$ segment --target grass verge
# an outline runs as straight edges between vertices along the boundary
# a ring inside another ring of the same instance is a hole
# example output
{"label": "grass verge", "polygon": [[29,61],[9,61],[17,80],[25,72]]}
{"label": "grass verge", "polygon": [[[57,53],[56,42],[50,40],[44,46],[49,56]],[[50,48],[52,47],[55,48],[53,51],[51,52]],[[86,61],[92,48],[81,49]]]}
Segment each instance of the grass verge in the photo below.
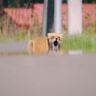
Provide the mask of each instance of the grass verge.
{"label": "grass verge", "polygon": [[72,36],[68,35],[64,36],[64,37],[61,43],[61,47],[63,50],[63,51],[67,52],[65,51],[72,50],[81,50],[85,52],[95,52],[96,50],[96,34],[83,34],[79,35],[70,35]]}

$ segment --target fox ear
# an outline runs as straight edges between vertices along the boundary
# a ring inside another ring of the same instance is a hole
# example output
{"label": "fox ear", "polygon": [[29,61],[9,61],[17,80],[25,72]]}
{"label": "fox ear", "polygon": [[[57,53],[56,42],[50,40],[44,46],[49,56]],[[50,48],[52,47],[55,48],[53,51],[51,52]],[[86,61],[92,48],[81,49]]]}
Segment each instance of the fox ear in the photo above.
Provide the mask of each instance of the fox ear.
{"label": "fox ear", "polygon": [[50,40],[52,38],[55,37],[55,33],[48,33],[47,36]]}
{"label": "fox ear", "polygon": [[55,37],[59,38],[58,37],[60,38],[60,41],[63,37],[63,34],[59,33],[55,33]]}
{"label": "fox ear", "polygon": [[59,36],[60,40],[63,38],[63,34],[59,33],[48,33],[47,36],[48,39],[52,39],[53,37],[57,37],[58,38]]}
{"label": "fox ear", "polygon": [[60,37],[60,41],[63,37],[63,34],[59,33],[57,33],[56,35],[59,39]]}

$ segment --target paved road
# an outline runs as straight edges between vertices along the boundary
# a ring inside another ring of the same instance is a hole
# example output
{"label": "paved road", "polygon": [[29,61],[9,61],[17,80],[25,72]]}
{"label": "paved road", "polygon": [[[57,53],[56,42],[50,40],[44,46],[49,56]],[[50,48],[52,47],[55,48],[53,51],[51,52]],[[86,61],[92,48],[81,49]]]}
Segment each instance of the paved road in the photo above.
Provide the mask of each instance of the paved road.
{"label": "paved road", "polygon": [[22,41],[18,42],[14,41],[9,41],[11,42],[0,42],[0,52],[6,53],[7,52],[21,52],[26,51],[27,43],[27,41]]}
{"label": "paved road", "polygon": [[95,53],[93,54],[75,55],[66,55],[68,54],[62,55],[52,55],[32,56],[26,56],[28,55],[22,56],[23,55],[15,56],[0,56],[0,96],[96,96],[96,55]]}

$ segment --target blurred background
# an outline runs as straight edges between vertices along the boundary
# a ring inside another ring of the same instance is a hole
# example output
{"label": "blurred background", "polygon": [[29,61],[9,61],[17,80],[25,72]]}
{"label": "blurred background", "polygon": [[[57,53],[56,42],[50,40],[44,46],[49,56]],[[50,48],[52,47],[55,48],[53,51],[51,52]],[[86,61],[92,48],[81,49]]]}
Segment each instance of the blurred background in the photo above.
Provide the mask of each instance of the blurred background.
{"label": "blurred background", "polygon": [[[0,46],[2,45],[2,42],[9,41],[23,42],[25,43],[21,46],[22,43],[20,43],[20,46],[24,48],[26,48],[23,46],[26,46],[26,42],[30,39],[32,39],[38,36],[40,36],[42,35],[42,31],[43,15],[44,4],[44,0],[0,0],[0,40],[1,44]],[[81,33],[88,34],[87,38],[86,35],[83,36],[85,41],[89,39],[90,39],[90,35],[91,36],[91,40],[92,38],[94,39],[93,42],[89,40],[90,41],[90,45],[88,41],[88,43],[87,46],[84,42],[83,46],[86,45],[88,49],[88,45],[90,47],[95,46],[93,49],[96,50],[95,42],[94,40],[96,40],[96,6],[96,0],[83,0],[82,10],[83,12],[83,16],[82,14],[83,20],[83,32]],[[62,9],[62,32],[64,32],[64,34],[67,34],[68,29],[67,24],[68,26],[68,9],[67,0],[63,0]],[[68,42],[73,43],[71,42],[72,40],[75,41],[73,39],[69,40],[67,37],[66,39],[68,39],[65,43],[63,41],[63,46],[64,48],[65,44],[68,44]],[[80,36],[80,40],[76,40],[78,41],[78,43],[81,42],[81,38]],[[67,50],[69,46],[66,45],[67,46],[66,49]],[[2,48],[0,47],[0,49],[4,50],[3,49],[3,46]],[[70,45],[70,46],[74,46],[75,45]],[[78,47],[82,48],[80,46]],[[89,34],[93,34],[91,35]],[[15,46],[14,44],[13,46]],[[74,15],[74,12],[73,13]],[[81,43],[79,44],[80,45]]]}

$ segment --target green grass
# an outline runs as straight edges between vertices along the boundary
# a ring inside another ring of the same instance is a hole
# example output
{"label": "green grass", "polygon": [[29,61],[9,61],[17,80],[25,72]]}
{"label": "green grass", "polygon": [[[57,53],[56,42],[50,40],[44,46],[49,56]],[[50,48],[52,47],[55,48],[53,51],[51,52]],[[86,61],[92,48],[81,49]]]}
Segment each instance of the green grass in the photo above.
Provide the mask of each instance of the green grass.
{"label": "green grass", "polygon": [[61,48],[64,50],[62,51],[75,50],[81,50],[85,52],[95,52],[96,50],[96,34],[83,34],[79,35],[69,35],[71,36],[68,35],[64,36],[64,37],[61,43]]}
{"label": "green grass", "polygon": [[[16,33],[13,34],[0,34],[0,41],[24,41],[24,40],[29,40],[39,36],[41,36],[41,30],[39,29],[39,32],[38,29],[34,28],[34,29],[29,29],[29,30],[28,29],[21,29],[16,32]],[[36,29],[36,30],[35,29]]]}
{"label": "green grass", "polygon": [[20,30],[15,33],[13,34],[0,34],[0,41],[20,41],[28,39],[27,33],[28,34],[27,30]]}
{"label": "green grass", "polygon": [[65,34],[61,44],[61,46],[63,50],[63,51],[74,50],[81,50],[85,52],[96,52],[96,22],[95,22],[89,26],[85,28],[84,29],[81,35],[69,35]]}
{"label": "green grass", "polygon": [[[85,52],[95,52],[96,50],[96,21],[94,24],[90,25],[90,26],[85,28],[81,35],[69,35],[66,33],[65,32],[64,37],[61,43],[61,47],[63,50],[63,51],[67,52],[69,50],[81,50]],[[28,30],[20,28],[22,29],[18,30],[17,30],[15,34],[11,34],[10,36],[10,34],[4,35],[5,34],[0,34],[0,42],[5,41],[9,41],[7,42],[14,41],[23,41],[31,39],[33,39],[37,36],[39,36],[43,33],[41,33],[41,29],[40,25],[39,27],[35,25],[34,26],[34,27]],[[0,33],[2,33],[1,31]]]}

